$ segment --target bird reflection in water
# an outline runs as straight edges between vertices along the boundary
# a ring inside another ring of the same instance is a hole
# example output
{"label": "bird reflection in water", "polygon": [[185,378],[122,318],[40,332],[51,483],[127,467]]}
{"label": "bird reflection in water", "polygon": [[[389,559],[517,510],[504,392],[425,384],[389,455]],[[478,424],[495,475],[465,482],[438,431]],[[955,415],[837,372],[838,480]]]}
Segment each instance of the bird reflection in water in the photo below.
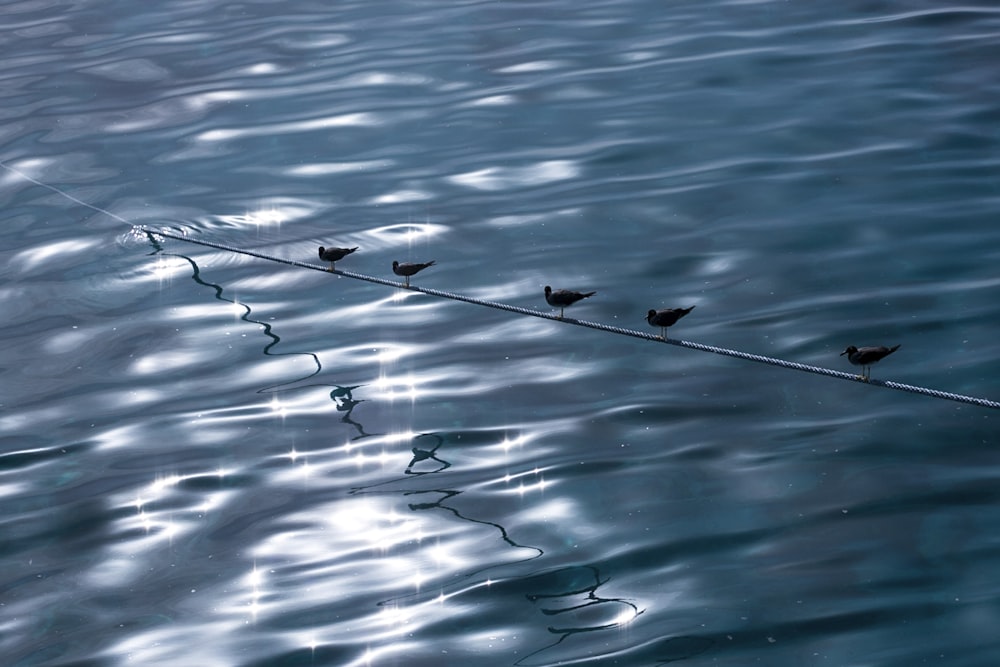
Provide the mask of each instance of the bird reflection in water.
{"label": "bird reflection in water", "polygon": [[560,644],[573,635],[606,630],[624,626],[643,613],[645,609],[639,609],[636,604],[624,598],[605,597],[598,594],[598,589],[608,582],[610,578],[602,577],[599,569],[593,566],[580,566],[560,569],[550,573],[530,577],[529,581],[534,587],[547,589],[547,592],[525,594],[528,601],[541,605],[540,612],[547,616],[559,616],[566,614],[568,618],[580,618],[581,610],[599,607],[599,612],[586,614],[585,618],[592,618],[596,621],[591,625],[565,626],[551,625],[547,628],[549,632],[561,636],[555,642],[528,655],[521,663]]}
{"label": "bird reflection in water", "polygon": [[[534,546],[519,544],[511,538],[506,528],[498,523],[463,515],[458,509],[444,503],[461,495],[463,491],[442,489],[424,491],[415,491],[406,493],[407,496],[426,494],[441,494],[440,498],[432,502],[418,503],[409,503],[409,508],[414,511],[444,509],[460,519],[472,523],[494,527],[499,533],[503,541],[513,547],[521,549],[529,549],[537,553],[523,560],[522,562],[541,557],[545,552],[541,549]],[[466,576],[471,576],[496,566],[491,565],[467,574]]]}
{"label": "bird reflection in water", "polygon": [[[573,635],[617,629],[627,625],[646,611],[627,599],[618,597],[604,597],[597,591],[611,580],[595,566],[564,567],[548,573],[528,577],[524,582],[531,588],[545,591],[524,595],[530,602],[539,605],[542,615],[570,619],[591,619],[592,623],[576,625],[556,624],[547,626],[548,632],[560,636],[555,642],[533,652],[514,664],[518,665],[537,664],[533,659],[540,654],[551,651]],[[620,641],[608,640],[606,656],[622,655],[628,664],[662,665],[689,659],[704,653],[718,643],[718,638],[711,635],[668,635],[636,645],[628,635],[617,635]],[[546,664],[572,662],[572,652],[547,656]],[[560,650],[566,651],[570,648],[564,645]]]}
{"label": "bird reflection in water", "polygon": [[[551,583],[547,579],[553,579],[552,583],[559,584],[562,579],[569,589],[546,593],[526,594],[527,599],[534,603],[544,600],[550,601],[551,607],[542,607],[541,612],[546,615],[553,616],[568,613],[572,614],[586,608],[598,605],[614,605],[616,609],[608,609],[607,622],[589,626],[560,628],[556,627],[549,627],[550,632],[563,635],[563,639],[569,635],[606,629],[623,625],[643,613],[635,604],[623,598],[611,598],[598,596],[597,590],[608,582],[608,578],[602,578],[599,570],[593,565],[563,569],[542,577],[539,583]],[[591,581],[576,583],[581,577]]]}
{"label": "bird reflection in water", "polygon": [[[440,458],[435,454],[444,441],[438,434],[420,434],[416,438],[433,438],[435,445],[430,449],[422,449],[418,447],[412,447],[411,449],[413,456],[411,460],[404,471],[405,474],[412,475],[419,475],[440,472],[452,466],[451,463]],[[415,471],[413,467],[425,461],[432,461],[440,465],[436,469],[423,471]]]}
{"label": "bird reflection in water", "polygon": [[365,399],[353,399],[353,390],[361,387],[364,385],[346,386],[334,385],[335,388],[330,392],[330,398],[334,403],[337,411],[345,413],[340,421],[351,425],[358,431],[359,435],[357,439],[374,435],[366,433],[362,424],[352,419],[352,413],[356,406],[363,402]]}
{"label": "bird reflection in water", "polygon": [[[430,494],[438,494],[438,498],[432,502],[408,503],[410,511],[444,510],[466,522],[488,526],[497,530],[505,543],[520,549],[529,549],[536,552],[524,560],[532,560],[545,554],[540,548],[518,543],[510,537],[506,528],[498,523],[465,515],[458,509],[446,503],[458,498],[464,491],[454,489],[437,488],[421,490],[404,491],[403,496],[409,497]],[[438,455],[438,451],[446,441],[438,433],[425,433],[415,436],[414,441],[426,437],[434,444],[429,450],[425,446],[413,446],[411,460],[403,471],[405,475],[418,476],[440,473],[450,468],[452,464]],[[361,487],[357,487],[351,490],[351,494],[369,493],[376,488],[396,483],[402,480],[396,478]],[[466,574],[470,576],[495,566],[491,565]]]}

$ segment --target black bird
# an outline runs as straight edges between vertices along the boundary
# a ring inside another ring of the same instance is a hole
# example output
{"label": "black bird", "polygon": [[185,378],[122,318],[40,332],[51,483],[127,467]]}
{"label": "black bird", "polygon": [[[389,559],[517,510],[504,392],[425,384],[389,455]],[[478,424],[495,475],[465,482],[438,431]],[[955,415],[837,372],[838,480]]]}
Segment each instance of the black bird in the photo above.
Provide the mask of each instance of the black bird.
{"label": "black bird", "polygon": [[679,319],[685,316],[693,310],[695,306],[687,308],[667,309],[658,310],[650,309],[647,314],[646,318],[648,323],[653,326],[661,326],[661,338],[666,340],[666,329],[670,326],[674,325]]}
{"label": "black bird", "polygon": [[861,365],[863,369],[862,379],[866,381],[870,380],[870,366],[896,351],[900,346],[898,344],[892,347],[880,346],[875,346],[858,348],[852,345],[847,347],[839,356],[848,355],[848,359],[852,365]]}
{"label": "black bird", "polygon": [[410,276],[414,275],[420,271],[435,264],[434,260],[424,263],[412,263],[393,261],[392,266],[393,272],[397,275],[405,277],[406,286],[409,287],[409,280]]}
{"label": "black bird", "polygon": [[569,307],[578,301],[591,296],[597,292],[583,293],[564,289],[554,290],[549,286],[545,286],[544,291],[546,300],[549,305],[560,308],[560,314],[559,319],[563,319],[563,314],[565,307]]}
{"label": "black bird", "polygon": [[356,251],[359,247],[349,248],[325,248],[320,245],[318,252],[320,259],[331,263],[329,270],[333,271],[335,267],[335,262],[340,260],[352,253]]}

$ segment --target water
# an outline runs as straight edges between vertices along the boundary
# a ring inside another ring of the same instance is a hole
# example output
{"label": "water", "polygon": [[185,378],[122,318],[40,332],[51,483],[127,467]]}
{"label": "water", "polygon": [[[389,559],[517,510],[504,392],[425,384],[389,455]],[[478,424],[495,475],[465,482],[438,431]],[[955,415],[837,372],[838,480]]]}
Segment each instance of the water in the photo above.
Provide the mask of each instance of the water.
{"label": "water", "polygon": [[0,651],[6,665],[866,665],[995,665],[998,652],[1000,445],[994,411],[586,330],[164,239],[155,244],[119,220],[311,263],[320,244],[360,246],[339,268],[391,278],[390,262],[438,260],[414,283],[544,310],[543,285],[599,292],[566,315],[645,331],[648,308],[698,306],[670,335],[845,371],[844,346],[901,343],[901,350],[872,369],[875,377],[1000,400],[998,179],[1000,84],[995,72],[1000,13],[992,6],[903,3],[416,2],[408,3],[49,3],[32,0],[4,5],[0,160],[114,216],[103,215],[8,171],[0,172],[3,338],[0,389]]}

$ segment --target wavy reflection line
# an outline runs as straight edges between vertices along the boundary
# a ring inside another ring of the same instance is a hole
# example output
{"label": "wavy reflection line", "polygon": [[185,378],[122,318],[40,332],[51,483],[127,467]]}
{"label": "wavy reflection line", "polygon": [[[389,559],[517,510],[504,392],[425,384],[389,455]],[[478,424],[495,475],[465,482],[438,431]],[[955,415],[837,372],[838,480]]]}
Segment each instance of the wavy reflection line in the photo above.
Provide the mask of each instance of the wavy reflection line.
{"label": "wavy reflection line", "polygon": [[[412,512],[443,509],[462,521],[491,527],[497,531],[504,542],[517,549],[526,549],[536,552],[529,557],[513,562],[524,563],[542,557],[545,552],[539,547],[522,544],[513,539],[506,527],[499,523],[466,515],[446,502],[461,495],[462,491],[454,489],[426,489],[422,490],[402,491],[404,497],[418,496],[424,494],[440,494],[439,498],[430,502],[419,503],[415,502],[408,503],[408,507]],[[439,433],[421,433],[413,439],[430,438],[435,439],[434,446],[428,449],[415,446],[411,448],[412,457],[403,472],[403,476],[369,485],[352,488],[349,493],[353,495],[368,493],[377,488],[411,479],[415,476],[437,474],[451,467],[452,463],[439,456],[438,451],[445,441]],[[392,605],[404,600],[423,597],[425,593],[416,592],[382,600],[377,604],[381,606]],[[490,565],[465,573],[464,579],[470,578],[492,569],[512,565],[511,561]],[[414,470],[417,466],[428,461],[432,461],[439,465],[431,470]],[[387,494],[397,493],[393,491],[383,491]]]}
{"label": "wavy reflection line", "polygon": [[[282,340],[268,323],[251,319],[252,309],[248,305],[225,297],[223,286],[202,279],[199,265],[191,258],[181,254],[165,252],[152,233],[147,233],[147,237],[154,248],[154,253],[178,257],[188,262],[192,268],[192,279],[198,284],[212,289],[217,300],[240,306],[245,310],[240,319],[246,322],[260,325],[270,341],[263,349],[263,353],[270,356],[309,355],[316,365],[316,370],[298,379],[280,383],[259,389],[257,393],[275,393],[295,390],[316,386],[330,386],[321,384],[309,385],[296,384],[319,374],[322,370],[322,364],[317,355],[311,352],[276,353],[270,350]],[[462,490],[432,489],[404,492],[404,496],[429,493],[441,494],[441,498],[433,502],[408,504],[411,511],[442,509],[467,522],[489,526],[497,530],[504,542],[515,548],[534,551],[534,555],[517,562],[527,562],[542,557],[545,553],[540,547],[519,544],[510,535],[505,527],[499,523],[467,516],[456,508],[443,503],[462,494]],[[424,475],[439,473],[451,467],[451,463],[438,455],[438,450],[444,443],[444,439],[436,433],[423,433],[414,438],[428,437],[437,440],[432,448],[426,449],[415,446],[411,448],[413,456],[404,470],[404,476],[372,485],[350,489],[352,495],[366,492],[373,488]],[[366,432],[361,424],[350,418],[354,410],[363,400],[353,398],[353,390],[364,385],[348,386],[335,385],[329,396],[335,404],[337,410],[345,413],[341,421],[353,425],[360,434],[355,440],[373,435]],[[434,470],[417,470],[413,468],[426,461],[433,461],[439,465]],[[472,577],[501,565],[490,565],[465,574]],[[378,603],[382,605],[414,596],[409,595]]]}
{"label": "wavy reflection line", "polygon": [[213,289],[215,298],[220,301],[242,307],[244,312],[239,319],[248,323],[257,324],[263,327],[263,334],[272,340],[263,349],[263,354],[270,356],[294,356],[299,355],[310,356],[316,365],[316,370],[309,374],[298,379],[273,385],[261,389],[256,393],[270,393],[276,388],[302,381],[315,376],[322,371],[322,366],[317,354],[310,352],[271,353],[271,349],[281,342],[281,338],[273,331],[273,327],[268,323],[250,318],[252,311],[249,305],[224,297],[224,288],[220,285],[206,281],[201,277],[200,268],[192,258],[182,254],[165,252],[153,234],[147,233],[147,237],[155,249],[154,255],[159,254],[181,258],[189,263],[192,268],[192,279],[198,284]]}
{"label": "wavy reflection line", "polygon": [[[504,542],[517,549],[526,549],[536,552],[529,557],[515,561],[492,564],[464,574],[463,579],[469,579],[490,570],[515,564],[525,563],[540,558],[544,555],[544,550],[538,547],[520,544],[511,538],[506,528],[499,523],[467,516],[454,507],[444,504],[447,500],[461,495],[463,491],[446,489],[436,489],[406,492],[402,495],[407,496],[423,494],[441,494],[441,498],[433,502],[421,503],[408,503],[410,511],[420,511],[442,509],[447,511],[463,521],[492,527],[498,531]],[[404,600],[425,597],[426,593],[416,592],[382,600],[377,603],[379,607],[395,605]],[[437,592],[434,597],[442,596],[443,592]]]}
{"label": "wavy reflection line", "polygon": [[[437,450],[444,443],[444,439],[437,433],[423,433],[413,436],[413,440],[426,437],[433,438],[438,442],[429,450],[411,447],[412,457],[403,472],[404,476],[396,477],[367,485],[353,487],[348,491],[348,495],[362,495],[375,489],[407,480],[407,476],[419,476],[438,473],[451,467],[451,463],[437,456]],[[441,465],[433,470],[413,470],[416,465],[427,460],[431,460]]]}
{"label": "wavy reflection line", "polygon": [[[490,526],[497,530],[504,542],[515,548],[533,550],[537,554],[518,562],[528,562],[544,555],[544,551],[538,547],[518,543],[511,538],[506,528],[499,523],[467,516],[454,507],[442,503],[460,495],[462,491],[450,489],[428,489],[424,490],[403,491],[403,496],[437,493],[443,496],[436,501],[428,503],[407,503],[410,511],[419,511],[437,509],[444,509],[463,521]],[[413,456],[404,471],[404,475],[418,476],[439,473],[451,467],[451,463],[439,457],[436,452],[444,444],[444,440],[438,433],[423,433],[414,438],[428,437],[436,439],[434,447],[428,450],[415,447],[411,448]],[[402,481],[407,477],[401,477],[351,489],[351,495],[365,493],[375,488]],[[440,464],[435,470],[413,471],[414,466],[429,459]],[[468,573],[466,576],[473,576],[497,566],[491,565]]]}
{"label": "wavy reflection line", "polygon": [[[200,267],[194,259],[183,254],[166,252],[153,233],[146,232],[147,238],[154,248],[152,255],[174,256],[187,261],[192,267],[192,278],[197,284],[211,288],[214,292],[214,299],[241,307],[244,311],[240,318],[244,322],[260,325],[265,336],[271,340],[264,347],[262,351],[265,356],[310,356],[317,367],[314,371],[299,378],[267,386],[257,390],[257,394],[278,393],[314,387],[328,387],[332,385],[320,383],[303,385],[298,384],[321,373],[323,369],[321,361],[314,352],[271,352],[281,340],[271,324],[251,318],[252,310],[249,305],[224,296],[225,289],[221,285],[209,282],[202,278]],[[352,391],[364,385],[347,386],[333,385],[334,389],[329,394],[338,411],[345,413],[340,421],[353,426],[360,433],[353,441],[375,435],[366,432],[363,425],[352,418],[353,409],[364,400],[353,399]]]}
{"label": "wavy reflection line", "polygon": [[[406,492],[404,496],[435,493],[443,495],[436,501],[428,503],[409,503],[408,507],[413,511],[419,511],[435,509],[442,509],[448,511],[461,520],[493,527],[499,532],[503,541],[515,548],[534,550],[536,554],[519,562],[528,562],[544,555],[544,551],[538,547],[518,543],[511,538],[506,528],[498,523],[482,519],[465,516],[458,509],[442,503],[463,493],[464,492],[456,490],[436,489],[429,490]],[[472,576],[497,566],[488,566],[469,573],[466,576]]]}

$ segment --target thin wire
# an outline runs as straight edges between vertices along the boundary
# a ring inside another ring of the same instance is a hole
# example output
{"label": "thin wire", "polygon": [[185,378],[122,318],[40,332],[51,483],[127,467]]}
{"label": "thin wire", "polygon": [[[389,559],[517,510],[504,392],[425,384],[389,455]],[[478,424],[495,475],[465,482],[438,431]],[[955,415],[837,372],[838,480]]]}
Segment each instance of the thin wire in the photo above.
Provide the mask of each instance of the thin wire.
{"label": "thin wire", "polygon": [[163,237],[284,264],[323,272],[372,283],[384,285],[501,310],[636,338],[785,368],[902,391],[994,409],[1000,409],[1000,403],[992,400],[890,381],[874,379],[864,380],[858,375],[841,371],[674,338],[663,339],[651,333],[566,317],[560,318],[552,313],[425,287],[349,271],[325,267],[213,242],[155,230],[135,225],[136,230],[151,235]]}
{"label": "thin wire", "polygon": [[[663,339],[650,333],[570,318],[561,318],[551,313],[424,287],[343,270],[333,269],[333,274],[355,279],[423,293],[430,295],[593,329],[761,363],[856,382],[994,409],[1000,409],[1000,402],[987,399],[894,382],[875,379],[866,380],[855,374],[714,346],[677,339]],[[134,230],[152,236],[158,236],[293,266],[325,272],[332,272],[327,268],[308,263],[278,257],[267,254],[153,229],[133,223],[111,212],[75,197],[56,187],[38,180],[0,160],[0,167],[46,189],[55,192],[80,205],[132,226]]]}

